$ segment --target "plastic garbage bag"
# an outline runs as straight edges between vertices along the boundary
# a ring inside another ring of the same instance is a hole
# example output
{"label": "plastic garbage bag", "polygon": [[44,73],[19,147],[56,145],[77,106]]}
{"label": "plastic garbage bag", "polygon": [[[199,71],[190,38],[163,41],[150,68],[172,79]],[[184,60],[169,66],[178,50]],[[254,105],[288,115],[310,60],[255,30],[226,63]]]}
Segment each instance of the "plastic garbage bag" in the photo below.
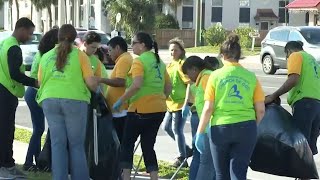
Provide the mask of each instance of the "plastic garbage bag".
{"label": "plastic garbage bag", "polygon": [[45,171],[51,171],[51,157],[52,159],[51,152],[51,144],[50,133],[49,129],[48,129],[46,137],[45,143],[42,150],[41,151],[38,158],[37,159],[37,165],[40,170]]}
{"label": "plastic garbage bag", "polygon": [[[94,180],[118,180],[120,173],[119,163],[120,147],[120,143],[117,136],[116,132],[113,126],[112,119],[112,114],[107,106],[103,96],[101,93],[97,93],[91,103],[91,107],[89,111],[89,116],[87,126],[86,141],[85,145],[90,176]],[[97,124],[97,151],[94,146],[94,125],[93,120],[95,115],[96,116]],[[96,113],[93,113],[92,109],[96,109]],[[97,154],[98,157],[95,156],[95,150]]]}
{"label": "plastic garbage bag", "polygon": [[279,105],[276,104],[266,105],[266,110],[265,115],[258,127],[258,136],[257,143],[251,158],[250,168],[253,170],[266,173],[282,176],[307,179],[318,179],[318,174],[311,150],[305,137],[293,123],[291,114]]}

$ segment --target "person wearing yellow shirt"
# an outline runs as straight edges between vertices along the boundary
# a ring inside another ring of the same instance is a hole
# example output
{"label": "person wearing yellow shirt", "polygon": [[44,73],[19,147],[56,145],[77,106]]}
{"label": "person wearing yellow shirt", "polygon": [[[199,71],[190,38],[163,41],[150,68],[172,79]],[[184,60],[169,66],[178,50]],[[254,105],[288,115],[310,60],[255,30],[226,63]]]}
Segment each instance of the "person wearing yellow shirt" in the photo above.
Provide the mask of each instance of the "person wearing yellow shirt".
{"label": "person wearing yellow shirt", "polygon": [[[177,148],[179,152],[179,155],[176,160],[173,164],[174,167],[179,167],[186,157],[192,156],[192,149],[186,145],[184,133],[184,128],[187,118],[183,116],[182,112],[183,108],[189,108],[185,102],[187,90],[188,85],[190,81],[188,77],[183,73],[181,68],[184,62],[185,57],[185,53],[184,46],[182,40],[178,39],[179,38],[175,38],[169,41],[169,49],[172,58],[172,62],[167,66],[167,70],[169,74],[172,84],[173,88],[171,93],[166,102],[167,106],[167,111],[164,120],[163,124],[163,128],[172,139],[175,140]],[[183,166],[186,167],[189,165],[185,162]]]}
{"label": "person wearing yellow shirt", "polygon": [[255,146],[257,138],[257,125],[264,116],[265,108],[264,102],[265,98],[262,88],[254,73],[247,70],[238,63],[241,56],[241,48],[239,42],[239,37],[232,33],[222,45],[220,51],[224,59],[224,66],[220,69],[213,71],[209,77],[204,96],[205,101],[198,128],[195,143],[197,149],[202,153],[205,149],[205,131],[208,130],[210,135],[210,147],[216,174],[216,180],[247,180],[247,171],[251,156]]}
{"label": "person wearing yellow shirt", "polygon": [[[113,109],[117,111],[121,111],[122,104],[128,101],[129,105],[128,110],[128,119],[125,126],[121,149],[120,165],[123,170],[123,180],[130,180],[132,166],[133,160],[134,146],[137,139],[140,135],[141,146],[144,160],[147,172],[150,173],[151,180],[158,180],[158,164],[154,148],[156,137],[166,111],[166,103],[165,101],[171,91],[171,83],[165,65],[158,55],[158,47],[156,42],[154,42],[149,34],[143,32],[139,32],[134,37],[132,41],[132,47],[134,54],[140,56],[134,60],[129,74],[128,87],[124,94],[121,96],[113,106]],[[150,51],[154,47],[154,52]]]}
{"label": "person wearing yellow shirt", "polygon": [[89,172],[85,152],[85,141],[86,127],[88,115],[88,106],[91,97],[90,90],[95,92],[97,88],[99,80],[93,73],[90,62],[87,55],[73,45],[75,39],[77,35],[75,28],[71,24],[66,24],[61,26],[58,33],[58,39],[59,43],[56,47],[45,54],[41,57],[38,74],[38,80],[41,84],[37,94],[37,101],[42,107],[49,126],[50,132],[52,152],[52,170],[53,180],[67,180],[70,167],[71,180],[89,180]]}
{"label": "person wearing yellow shirt", "polygon": [[[132,64],[133,60],[131,54],[127,52],[128,46],[125,40],[121,37],[118,36],[111,39],[108,43],[109,49],[108,47],[110,58],[116,63],[112,71],[110,78],[101,78],[101,82],[109,86],[106,95],[106,100],[109,107],[112,107],[115,102],[125,93],[126,87],[126,82],[127,76]],[[112,112],[113,116],[113,121],[114,127],[117,133],[120,143],[122,142],[123,131],[127,117],[128,104],[124,103],[121,108],[119,112],[114,111]]]}

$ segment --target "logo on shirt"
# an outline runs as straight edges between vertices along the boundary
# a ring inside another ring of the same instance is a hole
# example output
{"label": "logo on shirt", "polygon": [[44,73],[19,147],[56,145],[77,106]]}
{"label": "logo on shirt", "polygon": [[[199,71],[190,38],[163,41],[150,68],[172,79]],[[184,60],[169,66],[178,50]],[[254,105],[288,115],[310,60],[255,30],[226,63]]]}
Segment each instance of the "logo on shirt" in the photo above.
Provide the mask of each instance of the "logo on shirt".
{"label": "logo on shirt", "polygon": [[240,95],[240,91],[238,89],[237,84],[234,84],[231,88],[228,93],[228,97],[236,97],[240,99],[240,100],[244,98]]}
{"label": "logo on shirt", "polygon": [[156,68],[157,73],[155,78],[159,78],[161,81],[162,79],[160,68],[158,64],[157,64],[155,65],[154,66],[155,70]]}

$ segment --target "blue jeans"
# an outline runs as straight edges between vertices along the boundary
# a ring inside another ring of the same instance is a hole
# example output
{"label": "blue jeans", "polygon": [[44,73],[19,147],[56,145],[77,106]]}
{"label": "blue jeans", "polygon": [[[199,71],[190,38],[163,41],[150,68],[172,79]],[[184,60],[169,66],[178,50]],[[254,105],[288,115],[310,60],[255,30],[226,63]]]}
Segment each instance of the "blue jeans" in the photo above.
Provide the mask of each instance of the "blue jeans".
{"label": "blue jeans", "polygon": [[33,164],[34,160],[37,162],[37,159],[41,151],[41,137],[44,131],[45,125],[45,120],[42,108],[40,107],[36,101],[36,97],[37,91],[35,88],[29,87],[27,89],[24,97],[27,104],[29,108],[31,115],[32,124],[33,128],[32,136],[31,136],[27,153],[25,163],[26,165],[30,165]]}
{"label": "blue jeans", "polygon": [[174,141],[175,139],[178,149],[179,153],[179,157],[181,157],[185,158],[186,156],[186,145],[184,133],[184,127],[186,122],[186,118],[182,118],[182,110],[174,112],[169,112],[167,111],[164,118],[164,123],[163,128]]}
{"label": "blue jeans", "polygon": [[[189,179],[190,180],[201,180],[206,179],[211,180],[215,180],[215,171],[213,163],[213,161],[210,149],[209,134],[205,138],[205,149],[203,154],[200,154],[194,146],[193,151],[193,158],[190,166]],[[191,127],[193,139],[193,147],[194,145],[194,139],[198,126],[199,122],[199,118],[197,114],[193,112],[191,118]]]}
{"label": "blue jeans", "polygon": [[250,161],[253,150],[256,143],[257,137],[257,126],[255,120],[248,121],[232,124],[212,126],[211,129],[211,137],[210,146],[216,173],[216,180],[246,180],[248,166]]}
{"label": "blue jeans", "polygon": [[[88,109],[88,105],[86,102],[66,99],[62,99],[50,98],[51,99],[46,99],[42,102],[44,113],[48,121],[48,125],[50,130],[51,141],[52,155],[52,168],[53,180],[68,180],[68,160],[70,160],[69,164],[70,168],[71,180],[89,180],[89,173],[85,154],[84,145],[86,130],[86,126]],[[67,150],[67,142],[68,146],[69,150]]]}

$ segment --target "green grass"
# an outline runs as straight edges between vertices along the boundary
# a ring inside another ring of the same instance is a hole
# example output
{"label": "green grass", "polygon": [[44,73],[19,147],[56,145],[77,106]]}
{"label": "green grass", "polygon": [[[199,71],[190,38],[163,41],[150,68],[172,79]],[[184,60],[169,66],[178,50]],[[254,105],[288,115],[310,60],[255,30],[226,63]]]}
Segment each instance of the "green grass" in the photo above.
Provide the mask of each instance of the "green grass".
{"label": "green grass", "polygon": [[[15,136],[14,134],[15,140],[25,143],[29,143],[32,133],[32,132],[26,129],[18,128],[16,128],[15,131]],[[43,145],[45,141],[46,134],[44,132],[43,136],[42,134],[41,145]]]}
{"label": "green grass", "polygon": [[[162,178],[169,178],[173,175],[176,170],[176,168],[171,167],[169,163],[164,161],[158,161],[159,165],[159,176]],[[29,143],[30,137],[31,139],[32,132],[28,130],[19,128],[16,128],[15,133],[15,140],[18,141],[25,143]],[[37,180],[44,180],[51,179],[51,177],[50,173],[44,173],[36,172],[38,173],[27,172],[28,178],[28,179]],[[189,169],[187,168],[182,168],[177,175],[175,179],[180,180],[186,180],[188,179],[188,175]],[[145,166],[143,160],[140,165],[139,172],[143,172],[142,173],[146,171]],[[134,155],[134,165],[137,166],[141,156]],[[42,145],[44,144],[45,138],[45,133],[42,137]],[[18,165],[18,167],[22,169],[22,165]]]}
{"label": "green grass", "polygon": [[[158,160],[159,168],[159,175],[161,178],[165,178],[170,179],[175,172],[176,170],[176,168],[172,167],[169,163],[164,161]],[[180,180],[187,180],[188,178],[189,169],[187,168],[182,168],[176,176],[175,179]],[[134,158],[134,165],[137,166],[141,156],[135,155]],[[142,161],[140,165],[139,171],[145,172],[146,170],[143,160]]]}
{"label": "green grass", "polygon": [[[27,179],[34,180],[48,180],[52,179],[51,175],[50,173],[40,172],[30,172],[22,171],[27,174]],[[22,167],[22,165],[17,165],[20,170],[24,169]]]}
{"label": "green grass", "polygon": [[[200,46],[198,47],[186,48],[186,52],[193,53],[213,53],[218,54],[220,50],[220,47],[218,46]],[[251,48],[243,48],[242,50],[243,56],[248,56],[259,55],[261,48],[259,47],[255,47],[253,52],[252,50],[251,52]]]}

